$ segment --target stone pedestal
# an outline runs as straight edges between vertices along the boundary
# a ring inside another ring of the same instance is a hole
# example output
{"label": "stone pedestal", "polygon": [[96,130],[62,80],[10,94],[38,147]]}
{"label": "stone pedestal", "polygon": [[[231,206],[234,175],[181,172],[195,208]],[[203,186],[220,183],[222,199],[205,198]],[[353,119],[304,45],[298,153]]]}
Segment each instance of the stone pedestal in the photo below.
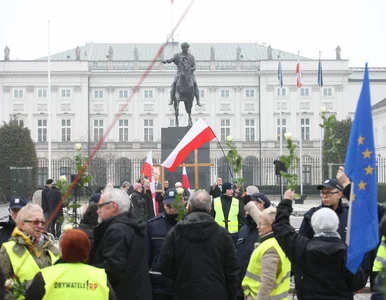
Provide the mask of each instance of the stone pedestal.
{"label": "stone pedestal", "polygon": [[[175,148],[185,135],[189,131],[190,127],[170,127],[166,128],[161,128],[161,161],[165,160]],[[209,189],[210,181],[210,167],[198,167],[199,188],[207,190]],[[173,174],[166,169],[165,168],[164,178],[169,181],[169,186],[173,187],[176,182],[182,182],[182,167],[178,167]],[[201,147],[198,151],[198,163],[210,163],[209,142]],[[195,190],[195,178],[194,167],[186,167],[187,172],[191,189],[191,190]],[[187,163],[192,164],[194,163],[194,151],[192,151],[183,163]]]}

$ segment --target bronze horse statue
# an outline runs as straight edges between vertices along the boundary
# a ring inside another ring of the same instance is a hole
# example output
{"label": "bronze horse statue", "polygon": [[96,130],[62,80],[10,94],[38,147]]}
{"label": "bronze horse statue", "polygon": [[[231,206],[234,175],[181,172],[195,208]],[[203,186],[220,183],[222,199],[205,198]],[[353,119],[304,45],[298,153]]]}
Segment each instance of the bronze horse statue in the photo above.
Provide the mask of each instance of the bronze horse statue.
{"label": "bronze horse statue", "polygon": [[176,84],[176,90],[175,94],[174,103],[176,126],[177,127],[179,126],[179,122],[178,118],[179,114],[179,107],[180,101],[184,101],[186,111],[188,115],[188,127],[193,125],[191,114],[193,104],[194,94],[194,85],[190,68],[190,64],[186,57],[182,56],[180,59],[178,65],[178,70],[179,78]]}

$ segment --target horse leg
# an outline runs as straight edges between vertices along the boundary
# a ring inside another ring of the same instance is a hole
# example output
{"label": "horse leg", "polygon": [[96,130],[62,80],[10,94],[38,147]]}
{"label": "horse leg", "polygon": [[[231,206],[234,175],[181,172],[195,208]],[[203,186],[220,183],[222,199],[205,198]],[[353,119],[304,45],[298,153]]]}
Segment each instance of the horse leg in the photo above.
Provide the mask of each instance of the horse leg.
{"label": "horse leg", "polygon": [[193,124],[191,116],[192,105],[193,99],[194,98],[187,100],[183,103],[185,103],[185,108],[188,115],[188,126],[192,126]]}
{"label": "horse leg", "polygon": [[179,123],[178,119],[179,115],[179,101],[175,98],[174,102],[175,116],[175,121],[176,127],[179,127]]}

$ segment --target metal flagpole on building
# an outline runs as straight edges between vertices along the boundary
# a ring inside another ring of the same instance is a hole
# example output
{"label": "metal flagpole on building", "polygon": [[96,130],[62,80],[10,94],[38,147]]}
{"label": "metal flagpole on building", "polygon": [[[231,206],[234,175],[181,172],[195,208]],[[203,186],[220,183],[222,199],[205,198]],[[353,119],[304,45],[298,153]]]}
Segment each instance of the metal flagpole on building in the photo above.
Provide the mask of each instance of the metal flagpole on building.
{"label": "metal flagpole on building", "polygon": [[279,55],[279,60],[278,71],[279,89],[279,109],[280,127],[280,140],[279,145],[280,143],[280,157],[282,156],[283,152],[283,144],[282,125],[282,89],[283,85],[282,70],[280,55],[280,52]]}
{"label": "metal flagpole on building", "polygon": [[[283,142],[282,113],[282,97],[283,79],[282,68],[280,54],[281,54],[279,51],[279,59],[278,70],[279,90],[279,120],[280,124],[279,139],[280,150],[279,152],[280,156],[279,161],[283,153]],[[284,193],[283,180],[282,182],[282,177],[280,174],[281,197]]]}
{"label": "metal flagpole on building", "polygon": [[[171,31],[173,34],[174,24],[174,0],[171,0],[172,12],[172,21],[171,19],[172,23],[172,31]],[[170,36],[171,42],[174,42],[174,36],[172,36],[174,35]]]}
{"label": "metal flagpole on building", "polygon": [[[50,58],[50,22],[48,19],[48,72],[48,89],[47,93],[48,99],[48,110],[47,131],[48,151],[48,178],[51,179],[52,177],[52,169],[51,148],[51,79]],[[43,129],[45,128],[42,128],[42,137],[43,135]]]}
{"label": "metal flagpole on building", "polygon": [[[323,107],[322,95],[323,79],[322,71],[321,56],[321,51],[319,51],[319,55],[318,72],[318,80],[319,92],[320,112],[320,124],[324,123],[323,122],[322,117],[322,112],[321,108]],[[323,129],[324,128],[320,127],[320,174],[321,179],[320,177],[319,183],[323,181]]]}
{"label": "metal flagpole on building", "polygon": [[300,169],[300,194],[303,195],[303,169],[302,162],[303,164],[302,155],[302,137],[303,139],[302,132],[302,123],[301,125],[302,119],[301,96],[302,79],[302,75],[300,63],[300,53],[298,50],[298,55],[297,74],[298,78],[297,79],[297,86],[299,89],[297,96],[299,97],[299,101],[296,101],[300,104],[299,105],[300,133],[299,142],[299,149]]}

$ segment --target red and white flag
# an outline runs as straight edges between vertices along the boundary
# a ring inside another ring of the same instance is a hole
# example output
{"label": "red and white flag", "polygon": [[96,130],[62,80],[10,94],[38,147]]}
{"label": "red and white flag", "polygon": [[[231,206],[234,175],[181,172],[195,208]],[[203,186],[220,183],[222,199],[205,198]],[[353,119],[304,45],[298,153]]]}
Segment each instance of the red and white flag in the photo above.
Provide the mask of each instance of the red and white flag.
{"label": "red and white flag", "polygon": [[182,163],[189,154],[192,151],[199,148],[206,143],[211,141],[216,136],[210,127],[206,124],[204,120],[199,119],[186,134],[180,142],[173,151],[161,165],[166,168],[171,172],[174,172],[178,165]]}
{"label": "red and white flag", "polygon": [[154,179],[153,168],[152,151],[149,151],[147,158],[142,169],[141,174],[142,174],[147,177],[150,182],[150,192],[151,190],[153,204],[155,215],[158,215],[158,203],[155,199],[156,194],[155,191],[155,183]]}
{"label": "red and white flag", "polygon": [[188,177],[186,169],[186,167],[183,167],[182,176],[182,187],[185,189],[190,190],[190,186]]}
{"label": "red and white flag", "polygon": [[301,88],[302,86],[302,71],[301,71],[299,59],[296,66],[296,73],[297,77],[296,84],[298,88]]}

